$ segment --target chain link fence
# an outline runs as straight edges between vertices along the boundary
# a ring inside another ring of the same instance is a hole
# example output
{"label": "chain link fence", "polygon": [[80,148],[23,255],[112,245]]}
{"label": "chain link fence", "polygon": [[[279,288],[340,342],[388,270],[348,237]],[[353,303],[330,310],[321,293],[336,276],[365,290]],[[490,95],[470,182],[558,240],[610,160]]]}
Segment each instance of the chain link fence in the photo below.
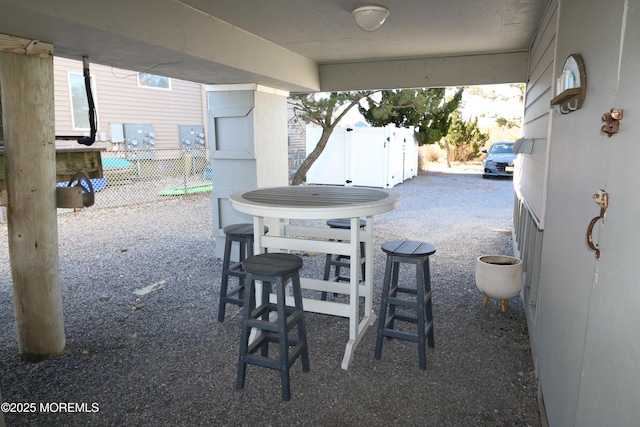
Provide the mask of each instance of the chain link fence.
{"label": "chain link fence", "polygon": [[[95,202],[91,209],[120,207],[165,200],[169,198],[198,193],[211,192],[213,187],[213,175],[208,147],[198,148],[114,150],[101,152],[103,171],[103,178],[95,178],[91,180],[95,193]],[[295,171],[305,158],[303,150],[296,148],[289,151],[289,171]],[[0,206],[0,224],[7,224],[6,206]],[[74,212],[74,209],[58,209],[58,213]],[[57,186],[65,186],[69,183],[61,183]]]}
{"label": "chain link fence", "polygon": [[[207,148],[182,148],[176,149],[122,150],[101,152],[103,171],[103,178],[96,178],[91,180],[95,193],[95,202],[91,209],[111,208],[165,200],[169,198],[212,191],[213,175]],[[58,209],[62,213],[71,209]]]}
{"label": "chain link fence", "polygon": [[[103,171],[103,178],[95,178],[91,180],[95,193],[95,202],[91,209],[112,208],[166,200],[170,198],[199,193],[211,192],[213,187],[213,174],[207,148],[181,148],[178,149],[128,150],[106,151],[101,152]],[[0,223],[7,223],[6,208],[0,205]],[[72,212],[74,209],[58,209],[58,213]],[[57,186],[64,186],[69,183],[58,183]]]}

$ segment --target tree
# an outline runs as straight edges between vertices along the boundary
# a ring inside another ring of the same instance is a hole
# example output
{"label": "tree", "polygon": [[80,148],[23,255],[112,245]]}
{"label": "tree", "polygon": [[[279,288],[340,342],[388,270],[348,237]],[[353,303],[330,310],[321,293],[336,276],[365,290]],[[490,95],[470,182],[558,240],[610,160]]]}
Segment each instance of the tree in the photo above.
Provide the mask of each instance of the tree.
{"label": "tree", "polygon": [[[422,89],[411,89],[382,91],[380,101],[376,100],[371,96],[367,97],[369,108],[359,105],[359,111],[371,126],[385,126],[392,123],[400,127],[414,126],[416,139],[420,145],[431,144],[439,141],[448,134],[451,123],[451,115],[459,107],[464,90],[463,88],[457,89],[453,96],[447,100],[445,88],[426,88]],[[449,157],[448,144],[447,147],[447,158]]]}
{"label": "tree", "polygon": [[481,132],[478,126],[478,121],[477,117],[467,121],[463,120],[458,110],[452,114],[452,121],[448,136],[445,141],[446,144],[451,144],[454,148],[454,157],[456,160],[467,161],[472,159],[478,157],[480,153],[480,149],[489,138],[489,135]]}
{"label": "tree", "polygon": [[413,90],[385,90],[380,93],[380,100],[377,100],[370,96],[366,98],[368,107],[361,105],[358,106],[359,111],[364,118],[371,126],[378,127],[383,127],[392,123],[399,127],[405,127],[416,126],[419,122],[422,116],[422,112],[429,101],[429,98],[427,94]]}
{"label": "tree", "polygon": [[290,103],[293,107],[295,118],[303,122],[316,124],[322,128],[322,133],[320,139],[315,148],[305,159],[296,172],[292,180],[292,185],[300,185],[306,181],[306,174],[312,165],[324,150],[334,129],[340,120],[355,106],[359,104],[360,100],[374,93],[373,91],[355,91],[351,92],[343,92],[296,94],[291,95],[290,99]]}

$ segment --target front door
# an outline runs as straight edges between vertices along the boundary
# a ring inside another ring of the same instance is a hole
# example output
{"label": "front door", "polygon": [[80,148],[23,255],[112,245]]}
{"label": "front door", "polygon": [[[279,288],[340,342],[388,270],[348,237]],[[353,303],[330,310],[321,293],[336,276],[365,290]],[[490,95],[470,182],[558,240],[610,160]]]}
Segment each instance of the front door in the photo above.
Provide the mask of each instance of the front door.
{"label": "front door", "polygon": [[637,425],[640,421],[640,322],[640,170],[634,163],[640,159],[640,121],[637,114],[640,97],[638,74],[640,67],[640,32],[635,25],[640,19],[640,3],[629,1],[626,22],[626,32],[623,36],[623,48],[619,62],[612,63],[612,73],[606,78],[618,83],[612,92],[609,108],[624,109],[619,132],[611,137],[601,136],[598,155],[606,175],[602,185],[611,197],[604,221],[598,224],[597,238],[601,252],[601,260],[596,262],[586,330],[584,358],[575,425]]}

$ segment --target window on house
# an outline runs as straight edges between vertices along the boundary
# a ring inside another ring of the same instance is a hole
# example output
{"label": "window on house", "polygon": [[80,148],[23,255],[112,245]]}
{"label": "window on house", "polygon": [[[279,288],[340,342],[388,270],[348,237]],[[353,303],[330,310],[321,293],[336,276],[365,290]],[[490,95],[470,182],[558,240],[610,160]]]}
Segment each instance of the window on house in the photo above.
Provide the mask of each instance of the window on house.
{"label": "window on house", "polygon": [[[69,81],[71,104],[73,128],[75,130],[90,130],[89,113],[89,108],[83,74],[75,73],[69,73]],[[95,80],[93,76],[91,76],[91,86],[94,102],[97,106],[95,84]]]}
{"label": "window on house", "polygon": [[144,87],[169,90],[171,89],[171,79],[168,77],[162,76],[146,73],[138,73],[138,84],[140,87]]}

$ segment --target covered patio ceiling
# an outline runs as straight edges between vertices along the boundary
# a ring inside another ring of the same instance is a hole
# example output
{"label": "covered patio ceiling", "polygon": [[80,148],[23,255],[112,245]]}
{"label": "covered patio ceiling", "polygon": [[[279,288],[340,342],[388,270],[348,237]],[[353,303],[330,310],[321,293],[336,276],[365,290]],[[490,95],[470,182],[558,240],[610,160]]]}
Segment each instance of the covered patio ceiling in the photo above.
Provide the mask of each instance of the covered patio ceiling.
{"label": "covered patio ceiling", "polygon": [[[209,84],[255,83],[291,91],[306,91],[439,86],[519,82],[525,81],[529,48],[549,0],[376,0],[371,2],[356,0],[134,0],[87,1],[83,0],[0,0],[0,33],[53,43],[56,55],[78,59],[87,55],[92,62]],[[390,10],[390,15],[381,29],[370,32],[359,29],[351,13],[354,8],[367,4],[382,5]]]}

